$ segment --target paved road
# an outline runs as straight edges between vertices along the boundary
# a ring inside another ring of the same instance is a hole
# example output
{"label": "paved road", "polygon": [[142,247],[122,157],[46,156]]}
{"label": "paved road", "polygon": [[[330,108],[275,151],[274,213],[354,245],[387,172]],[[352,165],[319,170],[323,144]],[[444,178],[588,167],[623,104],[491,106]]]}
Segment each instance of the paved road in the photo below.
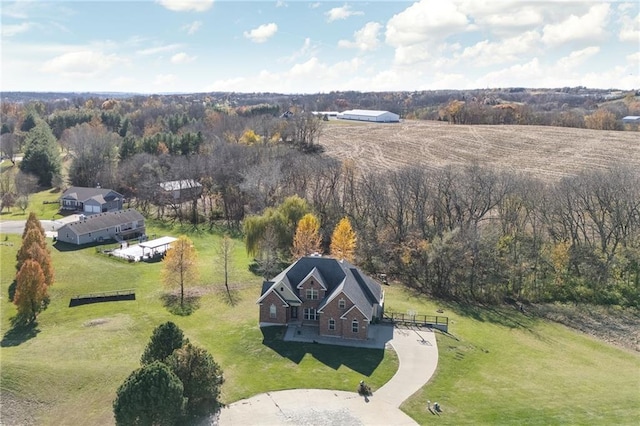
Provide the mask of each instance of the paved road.
{"label": "paved road", "polygon": [[[78,221],[78,215],[71,215],[57,220],[40,220],[41,224],[47,235],[49,237],[57,236],[57,230],[65,224],[69,222]],[[4,221],[0,222],[0,233],[11,234],[22,234],[26,221],[27,220],[17,220],[13,221]]]}
{"label": "paved road", "polygon": [[312,425],[333,426],[356,425],[414,425],[418,424],[399,409],[400,404],[424,385],[431,378],[437,367],[438,353],[435,335],[432,331],[401,329],[396,328],[391,343],[399,358],[399,369],[390,381],[374,393],[372,397],[366,399],[353,392],[307,389],[290,390],[264,393],[232,404],[220,411],[219,426],[236,425],[240,426],[255,425]]}

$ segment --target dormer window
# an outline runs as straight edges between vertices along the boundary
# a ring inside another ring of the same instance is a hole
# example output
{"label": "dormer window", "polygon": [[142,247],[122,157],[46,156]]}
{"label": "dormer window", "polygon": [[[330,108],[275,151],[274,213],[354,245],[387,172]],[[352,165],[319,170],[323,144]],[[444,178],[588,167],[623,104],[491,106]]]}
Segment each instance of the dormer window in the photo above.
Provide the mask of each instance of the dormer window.
{"label": "dormer window", "polygon": [[280,287],[280,291],[283,292],[284,290],[284,288],[282,287]]}

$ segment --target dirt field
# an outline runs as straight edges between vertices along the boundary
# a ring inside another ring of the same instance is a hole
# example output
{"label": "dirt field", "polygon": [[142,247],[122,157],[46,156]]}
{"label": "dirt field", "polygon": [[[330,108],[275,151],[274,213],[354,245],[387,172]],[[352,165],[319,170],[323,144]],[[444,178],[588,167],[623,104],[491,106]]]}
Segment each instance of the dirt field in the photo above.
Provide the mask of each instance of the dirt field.
{"label": "dirt field", "polygon": [[320,138],[319,142],[330,156],[343,159],[352,159],[363,171],[393,169],[407,165],[420,165],[431,169],[450,164],[468,164],[473,161],[489,166],[532,174],[545,181],[553,181],[586,169],[605,169],[615,164],[623,163],[640,168],[640,133],[634,132],[600,131],[581,129],[539,126],[450,125],[442,122],[408,120],[400,123],[387,124],[332,121],[327,123]]}

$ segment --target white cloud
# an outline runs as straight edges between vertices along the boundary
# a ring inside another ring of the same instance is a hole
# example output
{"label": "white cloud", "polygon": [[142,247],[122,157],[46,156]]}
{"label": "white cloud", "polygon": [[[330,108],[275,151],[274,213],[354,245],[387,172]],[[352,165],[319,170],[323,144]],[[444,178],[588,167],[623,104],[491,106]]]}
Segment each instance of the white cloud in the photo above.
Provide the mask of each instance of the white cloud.
{"label": "white cloud", "polygon": [[158,0],[158,3],[164,7],[170,10],[179,12],[186,11],[203,12],[211,8],[215,0]]}
{"label": "white cloud", "polygon": [[640,62],[640,51],[637,51],[637,52],[630,54],[626,56],[626,59],[628,63],[636,66],[637,67]]}
{"label": "white cloud", "polygon": [[276,3],[276,8],[287,7],[288,7],[288,4],[283,0],[277,0]]}
{"label": "white cloud", "polygon": [[329,11],[325,13],[328,22],[332,22],[338,20],[344,20],[352,16],[362,15],[365,13],[361,11],[355,11],[351,9],[351,6],[345,4],[344,6],[330,9]]}
{"label": "white cloud", "polygon": [[301,48],[288,57],[284,58],[284,62],[293,62],[297,60],[302,57],[310,55],[316,50],[316,46],[312,43],[311,39],[306,37]]}
{"label": "white cloud", "polygon": [[171,85],[177,82],[177,77],[175,75],[171,74],[158,74],[155,78],[153,84],[156,86],[164,86]]}
{"label": "white cloud", "polygon": [[463,31],[467,28],[469,22],[465,14],[461,12],[451,0],[422,0],[415,3],[403,11],[395,15],[388,21],[386,29],[386,42],[392,46],[398,47],[427,42],[433,42],[444,39],[450,35]]}
{"label": "white cloud", "polygon": [[107,55],[97,51],[84,50],[82,51],[76,51],[65,53],[46,62],[42,68],[42,72],[60,74],[66,76],[94,76],[107,70],[122,60],[115,55]]}
{"label": "white cloud", "polygon": [[1,33],[2,37],[11,37],[29,31],[35,25],[29,22],[28,22],[24,22],[20,24],[10,25],[3,25],[1,29]]}
{"label": "white cloud", "polygon": [[188,35],[192,35],[194,34],[202,27],[203,23],[202,21],[195,21],[191,23],[183,26],[182,29],[187,32]]}
{"label": "white cloud", "polygon": [[172,56],[170,60],[172,64],[182,64],[191,62],[195,60],[197,58],[194,56],[190,56],[183,52],[181,52]]}
{"label": "white cloud", "polygon": [[622,23],[619,34],[619,39],[620,41],[640,43],[640,13],[634,18],[627,16],[623,16]]}
{"label": "white cloud", "polygon": [[146,56],[149,55],[154,55],[159,53],[168,52],[179,49],[182,46],[179,44],[168,44],[170,45],[165,45],[143,49],[136,51],[137,54]]}
{"label": "white cloud", "polygon": [[573,14],[563,21],[552,24],[548,24],[544,26],[542,40],[546,44],[555,46],[574,41],[590,41],[602,39],[606,34],[605,29],[609,20],[610,10],[610,5],[606,3],[594,5],[590,7],[587,13],[581,16],[577,16]]}
{"label": "white cloud", "polygon": [[591,46],[577,51],[572,51],[569,55],[559,59],[556,66],[561,69],[567,71],[571,70],[580,65],[587,59],[595,54],[599,53],[600,49],[598,46]]}
{"label": "white cloud", "polygon": [[486,66],[515,61],[524,56],[529,56],[535,49],[540,40],[540,34],[536,31],[528,31],[514,37],[506,38],[497,42],[486,40],[479,42],[472,46],[466,47],[459,56],[460,59],[472,61],[474,66]]}
{"label": "white cloud", "polygon": [[243,34],[246,38],[256,43],[263,43],[276,34],[278,28],[277,24],[273,23],[263,24],[258,27],[247,32],[246,30]]}
{"label": "white cloud", "polygon": [[321,3],[320,2],[316,2],[314,3],[309,3],[309,6],[308,7],[312,9],[315,9],[321,6]]}
{"label": "white cloud", "polygon": [[378,38],[382,25],[376,22],[368,22],[364,27],[354,33],[354,41],[345,40],[341,40],[338,42],[338,46],[344,48],[356,48],[362,51],[371,51],[377,49],[380,43]]}

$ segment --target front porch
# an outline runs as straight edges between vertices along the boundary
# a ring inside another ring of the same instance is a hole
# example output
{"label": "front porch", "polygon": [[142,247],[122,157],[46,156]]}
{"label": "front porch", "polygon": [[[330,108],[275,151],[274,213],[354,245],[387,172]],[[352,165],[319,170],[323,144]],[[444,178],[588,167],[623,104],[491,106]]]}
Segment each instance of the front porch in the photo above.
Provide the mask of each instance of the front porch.
{"label": "front porch", "polygon": [[368,334],[366,340],[352,339],[348,339],[340,337],[324,336],[319,335],[319,327],[313,326],[293,324],[288,324],[283,340],[300,342],[326,344],[331,345],[380,349],[384,349],[386,345],[393,337],[393,332],[394,326],[391,324],[372,324],[368,325]]}

